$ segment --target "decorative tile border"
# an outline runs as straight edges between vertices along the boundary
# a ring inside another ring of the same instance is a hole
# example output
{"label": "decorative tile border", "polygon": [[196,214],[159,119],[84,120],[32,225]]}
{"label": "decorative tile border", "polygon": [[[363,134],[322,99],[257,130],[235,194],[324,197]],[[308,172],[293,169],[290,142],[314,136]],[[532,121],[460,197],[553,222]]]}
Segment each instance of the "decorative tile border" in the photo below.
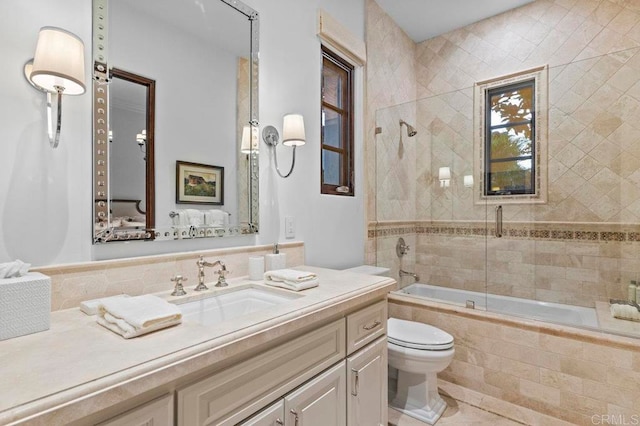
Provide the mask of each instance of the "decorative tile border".
{"label": "decorative tile border", "polygon": [[[504,224],[504,237],[516,239],[558,241],[613,242],[640,242],[640,225],[626,224],[578,223],[556,223],[535,222],[531,223]],[[370,222],[368,228],[368,238],[371,239],[414,234],[428,234],[432,235],[481,237],[496,235],[492,225],[486,226],[480,222],[456,222],[438,221],[428,222],[421,221],[417,222]]]}

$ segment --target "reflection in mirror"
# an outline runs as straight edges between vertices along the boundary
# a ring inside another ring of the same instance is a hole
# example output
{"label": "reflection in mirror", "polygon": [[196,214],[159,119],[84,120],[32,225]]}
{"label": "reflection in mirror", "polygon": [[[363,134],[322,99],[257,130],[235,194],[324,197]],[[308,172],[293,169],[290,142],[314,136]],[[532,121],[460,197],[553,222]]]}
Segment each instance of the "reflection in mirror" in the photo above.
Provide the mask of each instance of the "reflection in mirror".
{"label": "reflection in mirror", "polygon": [[112,68],[109,92],[109,151],[112,164],[118,164],[118,173],[111,174],[110,189],[110,227],[122,229],[151,229],[155,227],[154,202],[154,140],[155,106],[155,81],[117,68]]}
{"label": "reflection in mirror", "polygon": [[[95,222],[108,224],[96,232],[94,242],[141,239],[158,241],[256,233],[258,228],[258,172],[257,149],[247,153],[241,152],[242,130],[247,125],[257,126],[257,88],[258,14],[237,0],[94,0],[94,164]],[[224,204],[206,202],[184,205],[177,195],[180,190],[176,177],[177,163],[197,163],[224,171]],[[120,70],[151,77],[155,83],[155,121],[149,122],[150,108],[139,108],[144,85],[118,75]],[[132,219],[145,219],[124,221],[115,216],[122,212],[123,204],[135,210],[129,212]],[[229,221],[208,223],[206,217],[214,217],[218,212],[227,216]]]}

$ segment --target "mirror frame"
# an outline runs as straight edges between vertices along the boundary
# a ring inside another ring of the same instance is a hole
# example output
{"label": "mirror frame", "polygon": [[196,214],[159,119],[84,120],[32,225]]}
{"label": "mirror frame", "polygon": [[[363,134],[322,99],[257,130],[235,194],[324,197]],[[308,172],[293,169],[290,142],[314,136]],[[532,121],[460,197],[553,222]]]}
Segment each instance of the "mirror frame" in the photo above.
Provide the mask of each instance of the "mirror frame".
{"label": "mirror frame", "polygon": [[[147,163],[146,216],[147,222],[146,229],[122,229],[108,228],[96,230],[95,223],[108,217],[111,210],[111,201],[109,197],[109,139],[109,97],[108,90],[111,73],[108,63],[109,16],[108,9],[108,0],[93,0],[93,41],[92,45],[93,63],[93,193],[93,244],[115,241],[146,240],[172,240],[208,237],[232,236],[257,233],[259,229],[259,178],[257,152],[249,155],[249,174],[250,179],[247,190],[247,195],[249,204],[248,223],[230,228],[221,232],[217,229],[214,233],[193,228],[185,236],[172,229],[155,229],[155,197],[150,195],[149,176],[154,184],[154,162]],[[250,110],[247,124],[259,127],[258,114],[259,39],[259,13],[239,0],[219,0],[246,16],[250,24]],[[154,120],[147,126],[147,132],[154,131]]]}

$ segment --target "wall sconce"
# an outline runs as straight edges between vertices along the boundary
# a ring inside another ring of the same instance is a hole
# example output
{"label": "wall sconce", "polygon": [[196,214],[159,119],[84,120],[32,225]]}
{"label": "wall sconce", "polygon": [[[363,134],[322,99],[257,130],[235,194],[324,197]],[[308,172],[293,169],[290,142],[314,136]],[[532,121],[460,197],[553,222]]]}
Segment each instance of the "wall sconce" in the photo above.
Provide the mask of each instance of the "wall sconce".
{"label": "wall sconce", "polygon": [[257,126],[245,125],[243,128],[241,144],[241,153],[246,154],[258,154],[259,146],[259,130]]}
{"label": "wall sconce", "polygon": [[463,181],[464,187],[470,188],[473,187],[474,182],[473,175],[466,175],[463,177]]}
{"label": "wall sconce", "polygon": [[273,149],[275,165],[277,173],[283,178],[286,178],[290,176],[295,166],[295,154],[297,146],[301,146],[306,143],[303,116],[298,114],[288,114],[283,117],[283,145],[288,146],[293,146],[293,156],[291,168],[287,174],[283,176],[278,167],[276,148],[278,143],[279,135],[276,129],[272,126],[266,126],[263,130],[262,136],[264,141],[269,147]]}
{"label": "wall sconce", "polygon": [[439,174],[440,186],[444,188],[445,187],[450,187],[451,171],[449,167],[440,167],[439,170]]}
{"label": "wall sconce", "polygon": [[[84,52],[84,45],[81,39],[75,35],[63,29],[54,27],[42,27],[39,33],[34,58],[28,61],[24,67],[24,74],[30,84],[38,90],[46,93],[47,101],[48,137],[52,148],[56,148],[59,142],[61,122],[62,94],[71,95],[79,95],[85,93]],[[51,108],[51,93],[57,94],[57,124],[54,132]]]}

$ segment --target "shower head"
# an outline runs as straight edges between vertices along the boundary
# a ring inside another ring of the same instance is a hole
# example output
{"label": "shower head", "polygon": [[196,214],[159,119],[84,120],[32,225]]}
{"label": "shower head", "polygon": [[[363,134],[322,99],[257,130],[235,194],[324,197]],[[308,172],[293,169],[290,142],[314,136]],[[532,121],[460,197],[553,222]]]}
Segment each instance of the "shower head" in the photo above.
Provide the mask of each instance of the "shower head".
{"label": "shower head", "polygon": [[409,137],[412,137],[416,135],[417,134],[417,130],[412,126],[403,120],[400,120],[399,123],[401,128],[403,124],[404,125],[407,127],[407,133]]}

